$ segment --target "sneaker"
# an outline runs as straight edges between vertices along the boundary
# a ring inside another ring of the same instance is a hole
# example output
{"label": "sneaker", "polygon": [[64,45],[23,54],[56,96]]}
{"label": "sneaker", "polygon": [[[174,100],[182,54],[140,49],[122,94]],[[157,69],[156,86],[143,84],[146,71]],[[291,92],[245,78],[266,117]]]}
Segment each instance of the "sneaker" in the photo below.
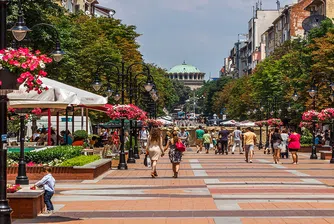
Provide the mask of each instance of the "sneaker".
{"label": "sneaker", "polygon": [[51,210],[47,210],[42,213],[47,215],[48,214],[52,214],[52,211]]}
{"label": "sneaker", "polygon": [[251,163],[252,163],[252,160],[248,161]]}

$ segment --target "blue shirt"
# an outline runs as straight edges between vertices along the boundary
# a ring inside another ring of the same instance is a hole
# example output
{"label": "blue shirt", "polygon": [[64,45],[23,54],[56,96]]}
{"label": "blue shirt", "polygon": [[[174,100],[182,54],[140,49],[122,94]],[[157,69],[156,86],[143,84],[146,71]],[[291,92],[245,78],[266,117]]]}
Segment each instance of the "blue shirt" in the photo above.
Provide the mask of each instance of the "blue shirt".
{"label": "blue shirt", "polygon": [[39,187],[39,186],[43,186],[43,187],[45,191],[54,192],[55,184],[55,180],[51,174],[49,174],[45,175],[40,181],[38,181],[35,185]]}
{"label": "blue shirt", "polygon": [[67,143],[68,145],[72,145],[73,141],[71,137],[68,135],[64,135],[63,139],[64,137],[64,143],[66,143],[66,137],[67,139]]}

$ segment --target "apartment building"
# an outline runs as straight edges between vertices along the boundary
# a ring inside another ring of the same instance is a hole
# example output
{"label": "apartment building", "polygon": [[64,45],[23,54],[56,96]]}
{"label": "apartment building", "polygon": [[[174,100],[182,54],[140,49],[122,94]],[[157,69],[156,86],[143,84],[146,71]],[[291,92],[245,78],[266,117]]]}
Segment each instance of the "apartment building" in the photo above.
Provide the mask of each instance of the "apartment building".
{"label": "apartment building", "polygon": [[302,22],[308,17],[310,16],[310,12],[304,9],[313,1],[311,0],[300,0],[292,5],[286,5],[282,10],[280,15],[275,19],[270,27],[262,34],[261,39],[261,51],[266,51],[261,53],[261,60],[262,60],[271,55],[272,52],[277,48],[283,45],[284,42],[292,39],[299,38],[304,38],[305,32],[302,26]]}
{"label": "apartment building", "polygon": [[58,4],[62,6],[71,13],[76,13],[80,11],[82,11],[89,15],[97,17],[111,17],[115,14],[115,10],[99,5],[99,2],[96,0],[55,0]]}
{"label": "apartment building", "polygon": [[334,18],[334,0],[312,0],[305,8],[305,10],[309,11],[311,15],[322,15],[327,17],[333,20]]}

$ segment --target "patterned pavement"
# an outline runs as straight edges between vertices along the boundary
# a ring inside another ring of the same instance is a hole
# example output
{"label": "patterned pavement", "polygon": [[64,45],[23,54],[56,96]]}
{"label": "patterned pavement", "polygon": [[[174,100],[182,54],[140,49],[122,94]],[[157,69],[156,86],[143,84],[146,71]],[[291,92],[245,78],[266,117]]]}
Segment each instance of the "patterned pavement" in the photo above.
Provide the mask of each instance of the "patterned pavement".
{"label": "patterned pavement", "polygon": [[309,154],[300,154],[299,165],[293,165],[291,159],[281,159],[282,164],[273,164],[271,155],[264,155],[262,151],[256,150],[253,163],[246,163],[242,155],[237,154],[231,155],[197,154],[193,151],[185,152],[178,179],[172,178],[171,164],[166,156],[158,162],[158,171],[159,177],[154,179],[150,177],[150,170],[142,165],[142,159],[137,160],[137,164],[128,164],[129,170],[123,171],[111,170],[104,175],[94,180],[79,181],[58,181],[56,187],[56,193],[53,199],[56,213],[46,216],[42,215],[33,220],[15,220],[14,223],[27,223],[112,224],[130,224],[134,223],[157,224],[275,224],[323,224],[334,223],[334,165],[322,160],[309,160]]}

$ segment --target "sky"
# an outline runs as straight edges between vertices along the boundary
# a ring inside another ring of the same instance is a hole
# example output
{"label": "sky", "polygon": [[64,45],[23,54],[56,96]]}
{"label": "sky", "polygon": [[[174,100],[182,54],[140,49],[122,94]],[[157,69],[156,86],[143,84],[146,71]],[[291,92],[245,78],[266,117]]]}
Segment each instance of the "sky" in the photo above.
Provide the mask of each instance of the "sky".
{"label": "sky", "polygon": [[[126,24],[137,26],[137,32],[143,35],[138,38],[138,42],[141,46],[140,50],[143,55],[145,62],[158,64],[157,65],[168,70],[174,66],[184,62],[193,65],[206,74],[206,78],[219,76],[219,71],[224,64],[224,58],[228,56],[230,50],[238,39],[238,34],[247,32],[248,21],[252,18],[252,6],[255,6],[256,0],[99,0],[100,5],[116,10],[115,18],[120,19]],[[263,4],[262,9],[276,9],[276,0],[262,0]],[[281,6],[292,3],[297,0],[281,0]]]}

